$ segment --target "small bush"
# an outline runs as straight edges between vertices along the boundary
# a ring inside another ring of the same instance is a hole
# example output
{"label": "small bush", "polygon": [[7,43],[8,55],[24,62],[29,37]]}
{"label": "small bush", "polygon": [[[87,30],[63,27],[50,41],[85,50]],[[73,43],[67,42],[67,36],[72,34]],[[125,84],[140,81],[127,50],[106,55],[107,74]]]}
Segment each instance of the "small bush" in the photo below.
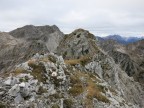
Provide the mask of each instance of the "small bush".
{"label": "small bush", "polygon": [[8,107],[4,104],[0,102],[0,108],[6,108]]}
{"label": "small bush", "polygon": [[37,66],[36,61],[32,60],[31,59],[28,63],[28,67],[29,66],[32,68],[36,68]]}
{"label": "small bush", "polygon": [[55,57],[51,55],[48,55],[48,58],[51,62],[56,63],[56,61],[57,61]]}
{"label": "small bush", "polygon": [[105,92],[103,87],[99,85],[97,85],[91,81],[89,81],[87,89],[88,89],[87,99],[88,97],[88,99],[93,100],[93,98],[95,98],[100,101],[107,103],[111,102],[106,98],[108,97],[105,97],[105,96],[101,94],[101,92]]}
{"label": "small bush", "polygon": [[40,86],[37,93],[38,94],[40,95],[44,93],[47,93],[47,89],[46,89],[41,86]]}
{"label": "small bush", "polygon": [[84,88],[83,88],[82,84],[75,84],[69,91],[70,94],[74,96],[77,96],[84,92]]}
{"label": "small bush", "polygon": [[55,104],[54,105],[53,104],[51,108],[60,108],[59,105]]}
{"label": "small bush", "polygon": [[73,96],[77,96],[84,92],[84,89],[82,81],[80,79],[83,75],[81,72],[77,71],[72,75],[70,77],[70,82],[72,87],[69,89],[69,93]]}
{"label": "small bush", "polygon": [[81,83],[81,81],[80,81],[79,77],[75,76],[76,75],[71,75],[70,78],[70,83],[75,84]]}
{"label": "small bush", "polygon": [[32,72],[31,73],[32,76],[40,82],[46,82],[46,75],[45,77],[46,70],[44,65],[40,63],[39,64],[33,63],[32,62],[27,64],[32,68],[33,68]]}
{"label": "small bush", "polygon": [[20,82],[24,82],[24,79],[22,78],[19,79]]}
{"label": "small bush", "polygon": [[28,76],[23,77],[25,78],[20,78],[19,81],[22,82],[28,82],[29,79]]}
{"label": "small bush", "polygon": [[106,93],[105,88],[104,86],[100,85],[97,84],[96,86],[98,90],[104,93]]}
{"label": "small bush", "polygon": [[65,99],[63,102],[64,108],[72,108],[73,102],[71,99]]}
{"label": "small bush", "polygon": [[63,95],[59,93],[56,93],[49,96],[52,98],[58,99],[63,98]]}

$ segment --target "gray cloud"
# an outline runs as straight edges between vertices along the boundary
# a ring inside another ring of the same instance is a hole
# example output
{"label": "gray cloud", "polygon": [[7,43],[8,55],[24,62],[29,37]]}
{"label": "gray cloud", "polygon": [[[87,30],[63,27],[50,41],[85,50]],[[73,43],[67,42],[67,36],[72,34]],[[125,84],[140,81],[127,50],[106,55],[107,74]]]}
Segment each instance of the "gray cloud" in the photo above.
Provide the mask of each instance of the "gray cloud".
{"label": "gray cloud", "polygon": [[102,35],[100,36],[111,34],[120,34],[126,36],[144,36],[144,5],[144,1],[142,0],[91,0],[87,1],[81,0],[1,0],[0,3],[0,31],[9,31],[14,29],[28,24],[39,25],[52,25],[54,24],[60,27],[60,28],[63,32],[68,33],[72,31],[77,28],[82,28],[90,30],[90,31],[96,35]]}

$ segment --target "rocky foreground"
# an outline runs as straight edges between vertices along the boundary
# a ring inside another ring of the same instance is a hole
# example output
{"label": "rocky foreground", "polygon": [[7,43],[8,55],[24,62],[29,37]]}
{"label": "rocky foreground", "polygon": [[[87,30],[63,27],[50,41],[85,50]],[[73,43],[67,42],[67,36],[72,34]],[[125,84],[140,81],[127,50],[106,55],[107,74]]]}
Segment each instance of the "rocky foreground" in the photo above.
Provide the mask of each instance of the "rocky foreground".
{"label": "rocky foreground", "polygon": [[[94,35],[85,30],[81,29],[76,30],[70,34],[64,36],[64,35],[57,27],[53,26],[40,27],[30,26],[25,26],[9,33],[3,33],[1,34],[10,37],[6,39],[4,38],[1,44],[0,57],[1,74],[0,81],[0,108],[144,108],[144,92],[143,85],[132,78],[134,77],[129,77],[127,73],[122,69],[120,65],[115,63],[115,60],[98,46],[98,42]],[[52,45],[49,43],[51,41]],[[10,51],[10,53],[6,52]],[[11,57],[7,56],[11,55]]]}

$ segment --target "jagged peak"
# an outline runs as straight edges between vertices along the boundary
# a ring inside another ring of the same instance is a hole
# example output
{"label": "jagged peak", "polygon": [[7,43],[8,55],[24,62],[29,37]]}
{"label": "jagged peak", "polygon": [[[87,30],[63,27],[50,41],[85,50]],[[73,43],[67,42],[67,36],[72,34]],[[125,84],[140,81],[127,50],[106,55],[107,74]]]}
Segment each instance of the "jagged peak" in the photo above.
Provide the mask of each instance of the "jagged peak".
{"label": "jagged peak", "polygon": [[37,29],[50,28],[48,29],[52,28],[51,29],[60,31],[58,27],[55,25],[50,26],[50,25],[39,26],[31,25],[26,25],[22,27],[20,27],[18,28],[10,32],[10,33],[17,30],[22,30],[22,29],[26,30],[33,29]]}
{"label": "jagged peak", "polygon": [[69,35],[69,36],[77,38],[81,37],[81,36],[88,39],[89,38],[94,39],[95,41],[96,37],[94,35],[87,30],[80,28],[75,30],[71,33],[67,35]]}
{"label": "jagged peak", "polygon": [[26,38],[30,39],[28,38],[32,39],[37,38],[35,39],[40,38],[46,36],[48,36],[52,33],[56,32],[61,36],[63,36],[63,34],[56,25],[48,26],[50,25],[38,26],[31,25],[28,25],[21,27],[14,30],[8,33],[17,38],[24,38],[28,39]]}

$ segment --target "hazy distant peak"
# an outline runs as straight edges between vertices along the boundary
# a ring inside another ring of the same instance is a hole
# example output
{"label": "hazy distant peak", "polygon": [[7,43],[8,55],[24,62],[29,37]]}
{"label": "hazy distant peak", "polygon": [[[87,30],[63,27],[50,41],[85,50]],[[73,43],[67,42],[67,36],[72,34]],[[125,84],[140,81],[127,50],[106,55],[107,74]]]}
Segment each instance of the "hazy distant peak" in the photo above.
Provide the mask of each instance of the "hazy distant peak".
{"label": "hazy distant peak", "polygon": [[144,39],[144,37],[135,37],[137,36],[133,37],[126,37],[118,35],[110,35],[102,38],[105,40],[107,40],[111,39],[116,41],[121,44],[127,44],[139,41],[139,40]]}

